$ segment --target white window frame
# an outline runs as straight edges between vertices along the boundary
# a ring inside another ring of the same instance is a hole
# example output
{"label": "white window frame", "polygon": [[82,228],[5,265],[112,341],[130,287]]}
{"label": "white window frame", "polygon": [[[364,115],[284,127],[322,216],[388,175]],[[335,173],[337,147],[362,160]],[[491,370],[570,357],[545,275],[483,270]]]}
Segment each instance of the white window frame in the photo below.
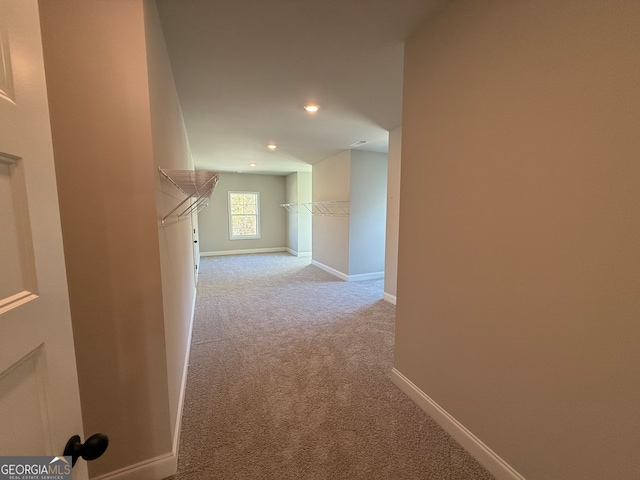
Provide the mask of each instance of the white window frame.
{"label": "white window frame", "polygon": [[[245,191],[228,191],[228,210],[229,232],[229,236],[230,240],[256,239],[260,239],[260,201],[259,192]],[[233,216],[238,215],[232,213],[232,207],[231,198],[232,194],[255,195],[256,199],[256,211],[255,215],[256,219],[256,235],[234,235],[233,230]]]}

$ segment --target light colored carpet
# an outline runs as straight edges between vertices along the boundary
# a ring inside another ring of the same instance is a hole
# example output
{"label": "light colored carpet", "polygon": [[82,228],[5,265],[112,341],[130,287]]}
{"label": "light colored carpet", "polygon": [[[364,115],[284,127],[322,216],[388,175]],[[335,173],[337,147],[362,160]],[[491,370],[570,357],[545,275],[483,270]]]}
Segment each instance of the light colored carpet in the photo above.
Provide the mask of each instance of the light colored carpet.
{"label": "light colored carpet", "polygon": [[306,259],[283,254],[266,254],[202,258],[195,321],[185,402],[177,480],[234,479],[313,479],[352,480],[393,479],[484,480],[493,478],[451,438],[392,383],[388,375],[392,367],[395,306],[381,300],[383,281],[344,282],[315,267]]}

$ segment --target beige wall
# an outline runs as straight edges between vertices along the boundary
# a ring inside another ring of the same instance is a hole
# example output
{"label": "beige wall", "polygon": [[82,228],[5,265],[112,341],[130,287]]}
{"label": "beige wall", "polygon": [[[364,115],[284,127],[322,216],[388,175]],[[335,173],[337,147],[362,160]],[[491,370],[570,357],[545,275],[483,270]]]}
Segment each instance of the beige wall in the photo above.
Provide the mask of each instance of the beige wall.
{"label": "beige wall", "polygon": [[[349,260],[349,217],[335,217],[314,215],[312,222],[312,260],[348,276]],[[313,165],[312,178],[312,193],[313,201],[338,201],[349,200],[350,190],[350,151],[347,150]]]}
{"label": "beige wall", "polygon": [[72,0],[64,2],[40,2],[42,30],[61,215],[84,425],[84,438],[96,432],[107,433],[111,442],[104,456],[88,464],[93,477],[163,456],[176,462],[171,455],[191,317],[194,287],[191,229],[188,221],[162,228],[158,218],[174,202],[173,193],[159,180],[157,166],[187,168],[191,165],[175,91],[153,2],[122,0],[107,2]]}
{"label": "beige wall", "polygon": [[640,434],[640,347],[640,242],[640,145],[638,133],[640,126],[640,3],[633,1],[453,1],[405,43],[405,62],[397,321],[395,367],[527,479],[640,479]]}
{"label": "beige wall", "polygon": [[[313,241],[313,218],[310,211],[305,207],[299,206],[298,211],[298,255],[311,256]],[[313,175],[309,172],[298,172],[298,203],[308,203],[313,201]]]}
{"label": "beige wall", "polygon": [[401,159],[402,127],[398,127],[389,133],[388,172],[387,191],[387,195],[385,263],[385,270],[384,286],[385,298],[393,303],[396,303],[397,281],[398,246],[400,183]]}
{"label": "beige wall", "polygon": [[[307,208],[300,205],[298,209],[298,251],[299,255],[311,256],[312,252],[312,217],[311,213]],[[312,173],[308,172],[297,172],[298,178],[298,203],[307,203],[312,202]]]}
{"label": "beige wall", "polygon": [[[293,210],[291,211],[287,211],[286,216],[287,242],[287,247],[291,252],[298,252],[298,215],[297,211]],[[285,203],[294,204],[298,204],[298,173],[294,172],[286,176],[285,183]]]}
{"label": "beige wall", "polygon": [[349,276],[384,272],[386,219],[387,154],[356,150],[352,150],[350,164],[350,204],[349,272]]}
{"label": "beige wall", "polygon": [[[183,198],[180,191],[156,172],[156,194],[164,321],[171,431],[175,449],[177,450],[176,426],[178,426],[181,413],[180,400],[187,367],[191,328],[195,298],[195,270],[193,225],[189,218],[178,222],[175,216],[167,218],[164,228],[160,224],[160,219],[173,209]],[[193,170],[193,165],[184,124],[158,15],[154,1],[146,0],[144,4],[149,83],[150,106],[154,164],[165,169],[180,169]]]}
{"label": "beige wall", "polygon": [[296,172],[289,174],[286,178],[286,184],[285,203],[298,205],[286,214],[287,243],[287,247],[290,253],[300,256],[310,256],[312,248],[312,219],[311,212],[303,204],[308,203],[312,201],[312,174],[307,172]]}
{"label": "beige wall", "polygon": [[[198,215],[200,242],[200,249],[203,255],[213,253],[232,252],[240,250],[286,248],[287,241],[286,234],[286,210],[278,205],[285,202],[286,181],[284,176],[231,173],[223,172],[213,193],[208,207],[204,208]],[[255,239],[229,240],[228,191],[251,191],[260,193],[260,222],[261,238]]]}
{"label": "beige wall", "polygon": [[345,280],[356,280],[368,278],[372,275],[380,279],[384,269],[386,206],[387,154],[353,150],[346,150],[313,165],[312,194],[313,202],[330,201],[348,201],[350,211],[348,217],[314,215],[312,233],[313,242],[312,261],[322,268]]}

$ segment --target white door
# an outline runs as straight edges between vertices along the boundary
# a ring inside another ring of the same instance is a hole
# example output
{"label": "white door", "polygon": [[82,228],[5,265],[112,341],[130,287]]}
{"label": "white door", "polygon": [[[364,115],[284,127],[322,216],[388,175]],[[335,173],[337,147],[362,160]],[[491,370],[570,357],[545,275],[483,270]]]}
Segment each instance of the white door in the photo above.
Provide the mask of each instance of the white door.
{"label": "white door", "polygon": [[[77,376],[60,225],[42,51],[37,0],[0,0],[0,438],[0,455],[62,455],[67,440],[75,433],[83,436]],[[74,470],[74,479],[88,479],[85,461],[79,461]]]}

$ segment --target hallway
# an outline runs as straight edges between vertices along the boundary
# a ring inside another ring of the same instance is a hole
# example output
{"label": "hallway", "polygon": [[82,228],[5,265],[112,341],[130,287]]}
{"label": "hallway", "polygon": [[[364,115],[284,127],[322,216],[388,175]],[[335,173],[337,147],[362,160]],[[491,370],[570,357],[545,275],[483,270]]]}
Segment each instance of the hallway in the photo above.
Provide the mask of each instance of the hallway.
{"label": "hallway", "polygon": [[486,471],[388,379],[393,357],[395,307],[382,300],[382,280],[346,283],[309,264],[309,259],[282,254],[210,257],[202,259],[179,455],[178,480],[213,479],[466,479],[492,479]]}

